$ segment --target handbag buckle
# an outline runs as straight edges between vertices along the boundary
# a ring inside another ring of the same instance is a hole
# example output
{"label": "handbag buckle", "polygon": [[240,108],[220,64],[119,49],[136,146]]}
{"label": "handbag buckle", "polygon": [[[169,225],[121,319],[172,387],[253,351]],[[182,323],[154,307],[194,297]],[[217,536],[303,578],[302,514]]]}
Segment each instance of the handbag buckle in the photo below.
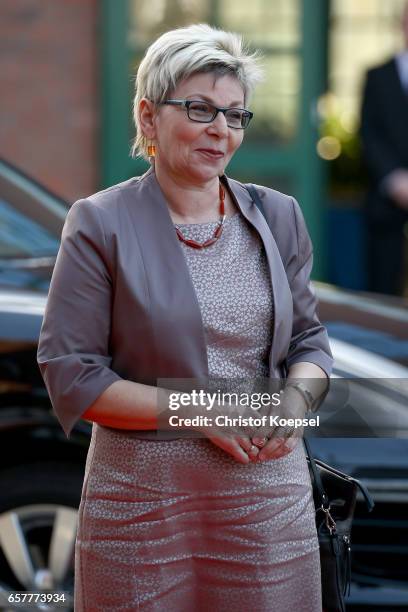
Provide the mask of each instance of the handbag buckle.
{"label": "handbag buckle", "polygon": [[336,532],[336,523],[330,512],[330,506],[326,509],[322,504],[320,509],[324,512],[325,516],[325,520],[326,526],[328,529],[331,535]]}

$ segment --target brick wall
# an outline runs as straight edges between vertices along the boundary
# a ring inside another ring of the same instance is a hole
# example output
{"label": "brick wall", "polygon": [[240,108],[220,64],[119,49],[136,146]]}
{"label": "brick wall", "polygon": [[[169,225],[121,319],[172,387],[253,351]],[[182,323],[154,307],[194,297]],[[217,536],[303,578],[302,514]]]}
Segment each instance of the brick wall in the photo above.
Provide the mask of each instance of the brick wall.
{"label": "brick wall", "polygon": [[98,81],[98,0],[2,0],[0,4],[0,72],[1,76],[0,99],[0,156],[15,164],[56,192],[71,201],[97,190],[99,184],[98,119],[100,100]]}

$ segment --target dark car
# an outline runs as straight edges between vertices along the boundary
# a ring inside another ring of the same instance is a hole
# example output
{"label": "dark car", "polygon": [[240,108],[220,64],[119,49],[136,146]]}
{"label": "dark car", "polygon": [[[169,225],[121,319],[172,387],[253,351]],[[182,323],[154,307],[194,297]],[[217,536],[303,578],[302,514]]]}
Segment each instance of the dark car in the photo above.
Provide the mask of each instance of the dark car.
{"label": "dark car", "polygon": [[[89,423],[80,420],[68,441],[56,419],[36,362],[37,343],[47,296],[47,292],[68,205],[5,162],[0,162],[0,441],[1,454],[0,475],[0,610],[16,609],[9,599],[11,592],[63,592],[65,600],[38,609],[72,609],[74,546],[77,512],[91,427]],[[359,478],[367,484],[376,502],[373,513],[367,514],[359,500],[353,532],[353,580],[350,603],[365,605],[367,610],[391,610],[398,605],[408,607],[408,512],[408,439],[315,438],[310,441],[317,457]],[[379,381],[375,393],[379,401],[392,395],[397,409],[405,414],[408,407],[393,388],[392,380],[408,380],[408,310],[404,302],[342,291],[327,285],[317,285],[320,301],[320,316],[328,327],[335,360],[334,377],[351,378],[371,378]]]}

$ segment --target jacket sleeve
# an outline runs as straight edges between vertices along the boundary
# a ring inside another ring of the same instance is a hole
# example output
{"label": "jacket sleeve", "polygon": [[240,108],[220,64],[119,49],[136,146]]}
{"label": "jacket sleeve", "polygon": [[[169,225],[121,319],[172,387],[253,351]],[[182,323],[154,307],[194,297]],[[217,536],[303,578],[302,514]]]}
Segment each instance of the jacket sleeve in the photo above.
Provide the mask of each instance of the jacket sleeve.
{"label": "jacket sleeve", "polygon": [[68,438],[75,423],[104,390],[114,382],[122,378],[110,368],[112,359],[109,353],[112,291],[111,264],[107,252],[104,232],[98,207],[87,200],[78,200],[69,210],[63,227],[61,243],[52,277],[38,345],[37,361],[55,412]]}
{"label": "jacket sleeve", "polygon": [[317,298],[310,277],[313,265],[313,249],[304,218],[298,203],[292,198],[297,240],[297,257],[292,257],[287,266],[286,270],[293,300],[293,321],[292,334],[286,362],[289,369],[293,364],[304,361],[313,363],[321,367],[330,377],[333,361],[326,329],[320,322],[317,315]]}

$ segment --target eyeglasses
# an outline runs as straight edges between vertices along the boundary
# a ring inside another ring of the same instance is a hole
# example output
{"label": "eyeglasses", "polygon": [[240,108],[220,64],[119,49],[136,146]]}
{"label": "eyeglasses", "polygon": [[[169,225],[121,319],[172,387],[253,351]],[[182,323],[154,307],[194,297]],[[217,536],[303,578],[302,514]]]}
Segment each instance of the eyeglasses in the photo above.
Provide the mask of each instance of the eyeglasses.
{"label": "eyeglasses", "polygon": [[203,123],[209,123],[213,121],[219,112],[223,113],[226,119],[227,126],[236,129],[245,129],[248,125],[253,116],[253,113],[245,109],[237,108],[220,108],[203,101],[193,100],[170,100],[172,99],[161,102],[160,104],[180,106],[186,109],[187,111],[188,118],[193,121]]}

